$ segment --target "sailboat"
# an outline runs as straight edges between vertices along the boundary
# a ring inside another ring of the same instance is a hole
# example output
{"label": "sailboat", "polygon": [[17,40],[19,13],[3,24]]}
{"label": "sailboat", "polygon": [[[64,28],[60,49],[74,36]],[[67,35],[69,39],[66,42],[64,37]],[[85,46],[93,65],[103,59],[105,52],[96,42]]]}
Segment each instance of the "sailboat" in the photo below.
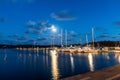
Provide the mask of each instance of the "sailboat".
{"label": "sailboat", "polygon": [[81,48],[77,48],[72,46],[72,44],[69,48],[67,45],[68,45],[67,39],[68,33],[67,35],[67,30],[65,30],[65,46],[63,47],[62,41],[63,43],[62,39],[63,35],[62,37],[62,29],[61,31],[61,48],[58,49],[59,52],[67,52],[72,53],[81,52],[83,50]]}
{"label": "sailboat", "polygon": [[49,49],[50,51],[50,53],[55,54],[57,54],[57,51],[55,47],[54,46],[54,39],[51,38],[51,48]]}
{"label": "sailboat", "polygon": [[87,46],[82,48],[83,51],[81,52],[90,53],[95,53],[99,51],[95,49],[94,44],[94,28],[92,26],[92,48],[88,46],[88,37],[86,33],[86,40]]}

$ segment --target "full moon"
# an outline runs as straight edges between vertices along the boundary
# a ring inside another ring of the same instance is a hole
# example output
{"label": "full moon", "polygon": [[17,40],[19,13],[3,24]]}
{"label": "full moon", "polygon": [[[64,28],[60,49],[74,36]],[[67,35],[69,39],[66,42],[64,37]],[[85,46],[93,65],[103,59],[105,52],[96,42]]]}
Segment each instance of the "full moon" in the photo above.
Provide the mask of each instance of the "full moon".
{"label": "full moon", "polygon": [[53,32],[56,32],[57,30],[55,26],[53,25],[52,24],[51,28]]}

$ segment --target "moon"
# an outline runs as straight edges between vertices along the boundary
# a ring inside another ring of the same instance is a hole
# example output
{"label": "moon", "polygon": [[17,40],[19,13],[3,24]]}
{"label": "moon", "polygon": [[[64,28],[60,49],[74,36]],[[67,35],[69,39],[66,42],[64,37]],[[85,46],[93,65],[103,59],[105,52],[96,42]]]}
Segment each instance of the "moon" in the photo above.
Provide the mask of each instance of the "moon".
{"label": "moon", "polygon": [[57,30],[54,24],[53,26],[52,24],[51,28],[53,32],[56,32]]}

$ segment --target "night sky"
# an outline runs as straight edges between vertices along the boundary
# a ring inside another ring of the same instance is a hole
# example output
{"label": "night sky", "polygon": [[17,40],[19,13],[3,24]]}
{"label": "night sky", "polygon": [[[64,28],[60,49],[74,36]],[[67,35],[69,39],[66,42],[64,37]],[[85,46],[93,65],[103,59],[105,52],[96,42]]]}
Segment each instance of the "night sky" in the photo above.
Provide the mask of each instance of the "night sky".
{"label": "night sky", "polygon": [[[67,30],[68,36],[68,44],[81,43],[85,43],[85,36],[87,33],[88,37],[90,43],[91,41],[91,28],[94,27],[95,39],[95,41],[112,40],[116,41],[120,40],[120,0],[0,0],[0,44],[30,44],[49,45],[51,40],[51,38],[53,38],[55,42],[55,44],[60,44],[60,36],[61,38],[60,32],[62,29],[63,33],[63,37],[65,34],[64,35],[66,29]],[[56,27],[56,32],[52,30],[52,26]],[[63,38],[64,41],[64,37]]]}

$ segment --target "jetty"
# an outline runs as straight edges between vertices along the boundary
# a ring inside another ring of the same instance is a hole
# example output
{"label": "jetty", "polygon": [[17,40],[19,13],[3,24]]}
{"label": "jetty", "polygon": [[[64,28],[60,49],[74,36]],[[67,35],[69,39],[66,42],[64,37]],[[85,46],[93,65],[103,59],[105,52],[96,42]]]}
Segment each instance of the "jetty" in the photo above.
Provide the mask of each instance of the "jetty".
{"label": "jetty", "polygon": [[105,68],[91,72],[85,73],[86,74],[81,74],[69,77],[61,79],[62,80],[120,80],[120,64],[116,65],[111,67]]}

